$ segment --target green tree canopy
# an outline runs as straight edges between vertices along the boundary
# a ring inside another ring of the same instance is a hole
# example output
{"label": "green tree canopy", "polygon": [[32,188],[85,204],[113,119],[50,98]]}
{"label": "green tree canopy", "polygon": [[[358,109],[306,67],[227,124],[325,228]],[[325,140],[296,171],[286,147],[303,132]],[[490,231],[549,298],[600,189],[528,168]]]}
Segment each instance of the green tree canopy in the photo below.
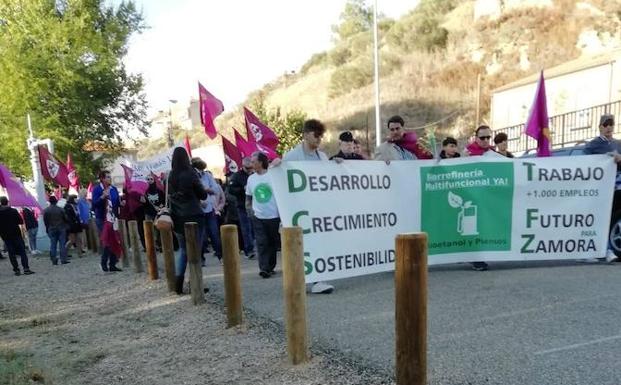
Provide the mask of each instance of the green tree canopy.
{"label": "green tree canopy", "polygon": [[0,0],[0,96],[0,162],[6,163],[16,174],[31,175],[26,144],[26,115],[31,114],[36,137],[54,139],[56,155],[62,160],[71,151],[82,180],[90,179],[102,158],[94,162],[91,154],[84,149],[95,146],[118,150],[121,146],[121,135],[132,128],[146,132],[146,99],[142,91],[143,81],[141,76],[128,73],[122,61],[127,52],[129,37],[144,28],[143,19],[132,1],[122,1],[115,6],[104,0]]}
{"label": "green tree canopy", "polygon": [[332,26],[332,29],[335,34],[335,40],[344,40],[359,33],[371,30],[373,23],[373,12],[372,8],[366,5],[364,0],[348,0],[343,11],[340,16],[340,24]]}

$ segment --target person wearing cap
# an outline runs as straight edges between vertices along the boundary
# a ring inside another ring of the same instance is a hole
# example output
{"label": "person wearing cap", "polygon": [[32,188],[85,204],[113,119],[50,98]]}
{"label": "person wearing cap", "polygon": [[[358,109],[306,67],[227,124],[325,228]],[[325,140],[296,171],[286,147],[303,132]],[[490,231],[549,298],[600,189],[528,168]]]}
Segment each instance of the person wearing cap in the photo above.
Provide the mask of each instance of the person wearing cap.
{"label": "person wearing cap", "polygon": [[43,211],[43,218],[47,234],[50,240],[50,258],[53,265],[58,265],[57,250],[60,247],[60,258],[61,264],[68,264],[67,251],[66,245],[67,235],[66,235],[69,225],[64,209],[57,206],[58,199],[53,195],[49,197],[49,206]]}
{"label": "person wearing cap", "polygon": [[504,156],[508,158],[514,158],[513,154],[507,150],[508,146],[508,137],[506,133],[501,132],[495,135],[493,140],[495,145],[496,145],[496,152],[499,154]]}
{"label": "person wearing cap", "polygon": [[458,144],[456,139],[452,137],[446,137],[442,142],[442,149],[439,155],[441,159],[457,158],[461,156],[458,150]]}
{"label": "person wearing cap", "polygon": [[25,249],[25,245],[19,225],[23,223],[22,219],[18,211],[8,205],[9,202],[7,197],[3,196],[0,199],[0,237],[5,244],[14,273],[18,277],[21,273],[16,256],[20,256],[22,267],[25,275],[29,275],[35,273],[29,269],[28,260]]}
{"label": "person wearing cap", "polygon": [[354,152],[354,139],[352,133],[349,131],[345,131],[339,135],[339,152],[335,155],[330,158],[331,161],[336,158],[340,158],[346,160],[363,160],[364,158],[360,155]]}
{"label": "person wearing cap", "polygon": [[[599,127],[600,135],[587,143],[584,149],[584,154],[609,154],[613,156],[617,166],[616,187],[613,198],[613,205],[612,214],[621,208],[621,142],[613,138],[615,124],[614,115],[610,114],[605,114],[600,117]],[[602,262],[604,260],[610,263],[618,259],[616,256],[609,243],[605,258],[596,258]],[[591,263],[597,259],[584,260]]]}
{"label": "person wearing cap", "polygon": [[395,115],[390,118],[387,123],[387,127],[389,131],[388,136],[388,140],[377,147],[375,151],[375,160],[385,160],[387,163],[394,160],[405,160],[428,159],[432,159],[433,155],[417,143],[406,143],[405,138],[404,120],[400,115]]}

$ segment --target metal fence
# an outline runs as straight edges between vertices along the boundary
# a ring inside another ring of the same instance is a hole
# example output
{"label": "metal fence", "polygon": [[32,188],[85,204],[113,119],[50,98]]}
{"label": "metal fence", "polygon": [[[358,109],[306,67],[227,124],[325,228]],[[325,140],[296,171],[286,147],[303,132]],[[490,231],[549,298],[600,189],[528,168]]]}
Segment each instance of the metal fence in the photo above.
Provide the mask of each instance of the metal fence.
{"label": "metal fence", "polygon": [[[610,103],[596,106],[550,117],[549,118],[550,139],[553,148],[561,148],[570,146],[587,141],[599,135],[599,121],[602,114],[613,114],[615,117],[615,133],[620,132],[621,126],[619,123],[621,111],[621,100]],[[536,140],[524,134],[525,124],[517,125],[494,130],[494,134],[501,132],[507,133],[508,139],[508,149],[512,152],[525,152],[534,150],[537,146]]]}

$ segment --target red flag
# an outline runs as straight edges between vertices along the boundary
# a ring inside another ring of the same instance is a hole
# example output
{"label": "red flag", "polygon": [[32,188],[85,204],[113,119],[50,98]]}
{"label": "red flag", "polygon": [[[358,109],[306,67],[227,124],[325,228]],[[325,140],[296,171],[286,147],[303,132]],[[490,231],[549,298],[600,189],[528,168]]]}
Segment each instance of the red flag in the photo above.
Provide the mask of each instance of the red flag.
{"label": "red flag", "polygon": [[122,169],[123,167],[124,175],[124,188],[129,192],[132,188],[132,183],[133,169],[125,165],[121,164]]}
{"label": "red flag", "polygon": [[235,139],[237,147],[243,158],[250,157],[253,153],[258,151],[262,152],[268,156],[269,160],[274,160],[272,159],[278,158],[278,154],[274,150],[270,148],[253,141],[247,141],[236,131],[238,130],[233,129],[234,131]]}
{"label": "red flag", "polygon": [[184,146],[190,158],[192,158],[191,146],[190,143],[188,135],[186,135],[184,141]]}
{"label": "red flag", "polygon": [[120,240],[120,236],[118,231],[114,230],[113,223],[106,220],[104,223],[100,237],[102,247],[107,247],[115,256],[119,257],[123,255],[124,259],[126,257],[121,253],[123,252]]}
{"label": "red flag", "polygon": [[258,119],[251,111],[244,107],[245,122],[247,131],[247,137],[249,141],[253,141],[269,148],[275,151],[279,143],[279,138],[270,128]]}
{"label": "red flag", "polygon": [[72,188],[77,192],[79,192],[80,186],[79,181],[79,177],[76,170],[72,160],[71,154],[69,152],[67,155],[67,162],[66,164],[68,172],[68,178],[70,183],[70,187]]}
{"label": "red flag", "polygon": [[225,160],[225,174],[228,174],[229,172],[234,173],[240,170],[242,165],[242,157],[237,147],[236,147],[228,140],[225,137],[221,136],[223,149]]}
{"label": "red flag", "polygon": [[162,182],[161,177],[162,176],[157,176],[156,174],[151,171],[151,175],[154,179],[157,189],[162,190],[160,191],[165,191],[165,187]]}
{"label": "red flag", "polygon": [[71,185],[68,176],[69,173],[65,164],[61,162],[52,154],[48,150],[46,146],[42,145],[37,145],[42,174],[45,179],[49,181],[52,181],[61,186],[67,188]]}
{"label": "red flag", "polygon": [[124,182],[124,186],[128,193],[131,192],[135,192],[140,195],[144,194],[148,187],[148,185],[145,179],[144,175],[134,175],[134,170],[126,165],[121,164],[122,168],[123,168],[125,181]]}
{"label": "red flag", "polygon": [[525,127],[525,134],[532,137],[537,140],[537,157],[546,157],[551,156],[551,152],[549,126],[549,122],[547,110],[547,102],[545,86],[545,81],[543,71],[541,71],[533,104],[531,108],[529,117]]}
{"label": "red flag", "polygon": [[40,206],[36,200],[24,187],[20,179],[15,177],[9,170],[8,168],[0,163],[0,184],[5,190],[8,196],[11,206],[32,207],[40,208]]}
{"label": "red flag", "polygon": [[201,121],[205,129],[207,136],[213,139],[217,136],[217,131],[213,121],[224,109],[222,102],[214,96],[199,82],[199,102]]}

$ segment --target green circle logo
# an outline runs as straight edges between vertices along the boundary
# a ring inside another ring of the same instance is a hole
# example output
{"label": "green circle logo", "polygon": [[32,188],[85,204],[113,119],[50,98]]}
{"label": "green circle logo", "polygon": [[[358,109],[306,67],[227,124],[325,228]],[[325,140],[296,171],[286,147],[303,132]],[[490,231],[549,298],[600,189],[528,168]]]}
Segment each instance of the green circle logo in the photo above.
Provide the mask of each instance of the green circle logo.
{"label": "green circle logo", "polygon": [[257,185],[254,191],[254,195],[257,202],[262,203],[266,203],[270,201],[273,195],[271,187],[268,184],[264,183],[259,183],[261,184]]}

